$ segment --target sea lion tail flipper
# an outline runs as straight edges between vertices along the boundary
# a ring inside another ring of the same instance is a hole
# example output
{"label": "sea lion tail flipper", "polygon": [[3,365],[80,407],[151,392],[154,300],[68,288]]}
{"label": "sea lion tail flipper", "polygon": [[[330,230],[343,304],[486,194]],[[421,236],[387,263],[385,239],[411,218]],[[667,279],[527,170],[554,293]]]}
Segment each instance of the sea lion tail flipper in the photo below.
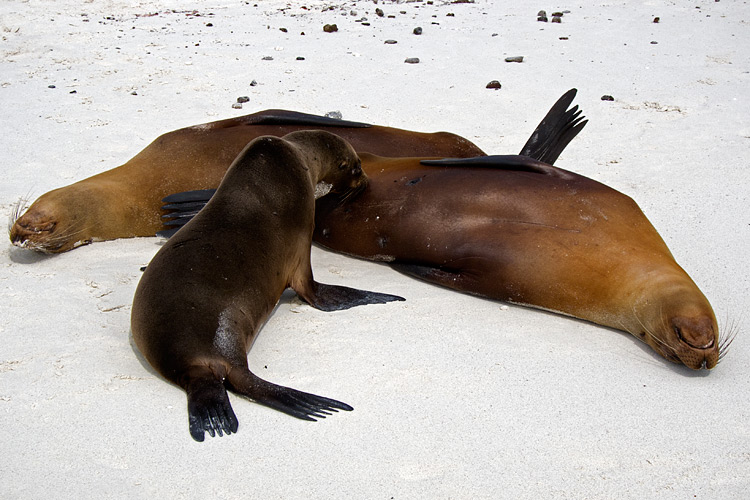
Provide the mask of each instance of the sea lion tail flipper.
{"label": "sea lion tail flipper", "polygon": [[314,421],[318,418],[324,418],[329,415],[340,410],[347,411],[353,411],[352,407],[345,403],[332,399],[300,391],[287,387],[274,384],[258,377],[248,370],[236,370],[229,371],[228,380],[232,389],[258,403],[303,420]]}
{"label": "sea lion tail flipper", "polygon": [[162,224],[167,228],[155,234],[160,237],[169,238],[174,235],[177,231],[197,214],[202,207],[206,205],[216,191],[216,189],[205,189],[201,190],[186,191],[170,195],[162,199],[165,204],[160,208],[169,213],[162,215],[161,219],[166,219]]}
{"label": "sea lion tail flipper", "polygon": [[553,165],[563,150],[582,129],[587,123],[577,105],[568,110],[578,90],[572,89],[567,92],[555,103],[536,128],[519,154]]}
{"label": "sea lion tail flipper", "polygon": [[202,443],[206,431],[213,437],[217,434],[222,437],[224,433],[228,434],[236,433],[238,428],[238,421],[229,401],[227,392],[221,380],[217,379],[209,370],[206,375],[191,379],[186,388],[188,400],[189,428],[192,438]]}
{"label": "sea lion tail flipper", "polygon": [[405,301],[403,297],[387,294],[356,289],[344,286],[323,284],[324,283],[313,282],[313,290],[312,294],[309,290],[299,290],[295,289],[300,296],[312,306],[320,310],[329,312],[332,311],[343,310],[362,305],[373,304],[382,304],[394,301]]}

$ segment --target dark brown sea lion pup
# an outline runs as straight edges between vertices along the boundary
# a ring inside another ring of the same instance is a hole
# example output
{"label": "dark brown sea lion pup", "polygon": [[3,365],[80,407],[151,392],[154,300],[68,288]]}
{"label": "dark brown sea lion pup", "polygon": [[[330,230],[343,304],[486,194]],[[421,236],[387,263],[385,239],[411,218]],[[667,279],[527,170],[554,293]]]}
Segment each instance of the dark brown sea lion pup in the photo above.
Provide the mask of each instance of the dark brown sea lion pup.
{"label": "dark brown sea lion pup", "polygon": [[315,188],[319,181],[331,186],[331,192],[345,196],[364,187],[367,180],[354,149],[341,138],[324,131],[300,131],[281,138],[263,136],[251,142],[232,164],[215,195],[202,211],[160,249],[145,271],[135,293],[132,314],[132,333],[137,346],[149,362],[167,379],[183,388],[187,392],[190,434],[198,441],[204,440],[204,430],[211,435],[237,432],[238,423],[229,401],[225,386],[260,403],[299,418],[309,420],[352,407],[338,401],[279,386],[261,379],[248,370],[246,355],[259,329],[273,309],[285,288],[292,287],[306,302],[319,309],[329,311],[365,304],[404,300],[399,297],[314,282],[310,261],[310,251],[315,209]]}

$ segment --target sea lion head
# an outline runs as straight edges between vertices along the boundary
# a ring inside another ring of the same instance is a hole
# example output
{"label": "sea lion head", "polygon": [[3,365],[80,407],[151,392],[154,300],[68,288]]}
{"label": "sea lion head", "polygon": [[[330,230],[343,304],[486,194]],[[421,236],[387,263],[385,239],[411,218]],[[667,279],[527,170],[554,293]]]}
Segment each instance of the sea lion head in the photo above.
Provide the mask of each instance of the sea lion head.
{"label": "sea lion head", "polygon": [[86,207],[88,198],[72,185],[51,191],[43,195],[24,211],[26,207],[26,200],[19,200],[14,207],[9,224],[9,236],[13,245],[46,253],[60,253],[91,242],[92,238],[87,233],[86,228],[90,226],[88,222],[91,216],[92,206]]}
{"label": "sea lion head", "polygon": [[316,199],[329,193],[333,194],[343,202],[355,196],[365,189],[368,183],[368,178],[363,170],[360,158],[350,143],[338,136],[328,132],[319,130],[312,131],[298,131],[285,135],[284,139],[300,147],[310,162],[316,165],[317,178],[315,195]]}
{"label": "sea lion head", "polygon": [[733,328],[721,336],[715,315],[709,302],[688,276],[684,274],[669,277],[653,288],[652,292],[658,290],[658,295],[645,294],[633,310],[637,322],[630,331],[634,332],[660,355],[670,361],[683,364],[689,368],[696,370],[704,368],[712,370],[723,357],[737,332]]}

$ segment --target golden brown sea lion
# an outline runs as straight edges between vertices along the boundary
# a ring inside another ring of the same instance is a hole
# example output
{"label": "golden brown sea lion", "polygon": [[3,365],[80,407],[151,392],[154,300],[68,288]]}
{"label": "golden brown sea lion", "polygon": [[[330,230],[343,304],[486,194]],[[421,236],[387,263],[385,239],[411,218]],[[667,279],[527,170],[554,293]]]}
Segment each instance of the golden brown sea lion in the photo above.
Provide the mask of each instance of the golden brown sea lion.
{"label": "golden brown sea lion", "polygon": [[136,344],[147,360],[167,379],[183,388],[187,392],[190,432],[194,439],[202,441],[206,430],[211,435],[236,432],[239,424],[228,400],[225,383],[234,391],[258,402],[296,417],[309,420],[352,407],[340,402],[276,385],[259,378],[248,370],[247,354],[256,334],[278,301],[284,289],[290,286],[305,300],[316,308],[329,311],[370,303],[382,303],[403,298],[314,282],[310,262],[310,249],[314,221],[315,189],[319,182],[329,185],[332,193],[343,195],[365,187],[366,179],[355,150],[341,138],[323,131],[300,131],[283,137],[261,137],[251,142],[234,161],[214,196],[202,211],[161,248],[146,269],[136,290],[132,313],[132,332]]}
{"label": "golden brown sea lion", "polygon": [[324,129],[349,141],[358,152],[365,151],[387,156],[422,156],[465,157],[485,154],[465,138],[449,133],[423,133],[338,120],[282,110],[268,110],[249,115],[186,128],[164,134],[123,165],[42,195],[20,217],[14,216],[10,230],[10,238],[14,245],[47,253],[64,252],[93,241],[140,236],[151,236],[161,229],[161,199],[172,193],[199,189],[216,188],[233,160],[251,140],[264,135],[282,136],[297,130]]}

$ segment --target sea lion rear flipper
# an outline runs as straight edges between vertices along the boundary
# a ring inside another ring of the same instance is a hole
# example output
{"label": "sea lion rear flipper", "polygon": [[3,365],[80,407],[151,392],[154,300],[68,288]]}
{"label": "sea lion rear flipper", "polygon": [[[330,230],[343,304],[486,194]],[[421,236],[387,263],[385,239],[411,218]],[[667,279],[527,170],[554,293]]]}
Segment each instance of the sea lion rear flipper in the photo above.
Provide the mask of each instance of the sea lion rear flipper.
{"label": "sea lion rear flipper", "polygon": [[310,421],[316,421],[316,418],[324,418],[329,415],[340,410],[352,412],[353,408],[345,403],[332,399],[300,391],[287,387],[274,384],[258,377],[248,370],[232,370],[228,376],[228,380],[233,390],[250,398],[256,402],[300,419]]}
{"label": "sea lion rear flipper", "polygon": [[162,223],[167,229],[157,232],[156,236],[167,238],[173,236],[176,232],[199,212],[202,207],[206,205],[216,191],[216,189],[199,190],[187,191],[170,195],[162,199],[165,204],[161,208],[169,213],[162,215],[162,219],[167,219]]}
{"label": "sea lion rear flipper", "polygon": [[387,294],[356,289],[348,287],[336,285],[330,285],[321,283],[313,282],[313,292],[302,290],[296,290],[304,300],[317,309],[328,312],[332,311],[343,310],[362,305],[373,304],[382,304],[394,301],[405,301],[403,297]]}
{"label": "sea lion rear flipper", "polygon": [[567,92],[556,102],[538,125],[527,142],[522,149],[519,154],[553,165],[561,153],[570,142],[582,129],[587,123],[577,105],[568,110],[578,90],[572,89]]}
{"label": "sea lion rear flipper", "polygon": [[217,434],[222,437],[224,433],[228,434],[236,433],[238,428],[238,421],[230,404],[226,390],[221,381],[215,378],[212,373],[203,377],[192,379],[186,389],[188,400],[189,428],[192,438],[202,443],[206,431],[213,437]]}

